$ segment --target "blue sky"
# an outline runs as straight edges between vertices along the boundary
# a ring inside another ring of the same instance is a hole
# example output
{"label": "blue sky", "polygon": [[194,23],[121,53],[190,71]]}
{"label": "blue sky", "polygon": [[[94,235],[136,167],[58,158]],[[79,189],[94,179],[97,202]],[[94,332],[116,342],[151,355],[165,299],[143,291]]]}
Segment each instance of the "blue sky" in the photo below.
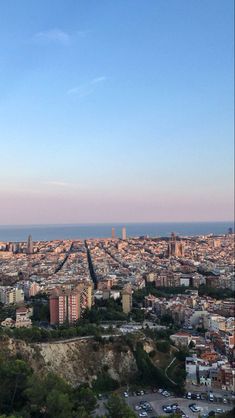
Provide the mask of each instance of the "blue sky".
{"label": "blue sky", "polygon": [[0,4],[0,143],[1,166],[0,187],[0,224],[151,221],[231,220],[233,214],[233,0],[209,0],[42,0],[38,2],[2,0]]}

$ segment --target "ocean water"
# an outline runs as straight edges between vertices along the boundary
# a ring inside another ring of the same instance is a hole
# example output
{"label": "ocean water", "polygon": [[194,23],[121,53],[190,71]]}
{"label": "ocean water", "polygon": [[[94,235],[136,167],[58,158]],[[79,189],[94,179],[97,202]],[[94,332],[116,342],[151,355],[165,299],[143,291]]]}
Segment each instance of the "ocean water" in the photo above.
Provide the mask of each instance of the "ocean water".
{"label": "ocean water", "polygon": [[0,226],[0,241],[10,242],[8,241],[19,242],[27,241],[28,235],[31,234],[34,241],[40,240],[44,241],[58,239],[74,239],[97,238],[104,238],[111,237],[111,230],[114,226],[116,237],[121,237],[121,231],[123,226],[126,226],[127,237],[136,237],[146,235],[153,237],[167,237],[173,232],[181,236],[190,236],[212,234],[216,235],[225,234],[228,232],[228,228],[234,228],[233,222],[204,222],[182,223],[173,223],[166,222],[162,223],[153,223],[99,224],[85,224],[63,225],[38,225],[16,226]]}

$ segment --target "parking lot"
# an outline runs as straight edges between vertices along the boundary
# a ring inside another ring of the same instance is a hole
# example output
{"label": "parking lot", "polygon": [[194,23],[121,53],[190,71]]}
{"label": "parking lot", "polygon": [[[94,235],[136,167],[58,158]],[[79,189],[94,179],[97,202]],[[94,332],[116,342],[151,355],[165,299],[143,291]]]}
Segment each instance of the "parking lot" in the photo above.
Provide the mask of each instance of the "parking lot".
{"label": "parking lot", "polygon": [[[207,400],[193,400],[173,396],[165,397],[159,393],[147,393],[141,396],[130,396],[125,399],[129,406],[130,406],[134,409],[137,416],[142,416],[140,415],[144,410],[147,415],[143,415],[150,418],[155,417],[161,415],[166,415],[167,417],[167,412],[164,412],[163,407],[169,405],[178,404],[178,408],[182,411],[181,413],[190,418],[195,418],[199,416],[207,415],[211,411],[215,411],[218,409],[225,411],[232,409],[233,405],[216,402],[211,402]],[[148,411],[149,408],[143,408],[136,410],[137,405],[141,406],[140,401],[143,405],[143,401],[148,402],[153,411]],[[200,408],[200,412],[193,412],[189,407],[189,405],[194,404]],[[169,413],[173,413],[175,411],[169,411]]]}
{"label": "parking lot", "polygon": [[[209,400],[197,399],[189,399],[172,395],[164,396],[157,391],[154,393],[149,390],[146,392],[139,390],[137,396],[137,392],[134,397],[133,394],[124,395],[124,392],[119,393],[120,395],[135,412],[137,417],[141,416],[151,418],[161,415],[167,415],[174,412],[174,410],[166,412],[162,409],[165,406],[176,404],[178,409],[185,418],[197,418],[199,415],[205,418],[211,410],[217,412],[217,410],[226,411],[230,410],[234,407],[232,402],[225,404],[219,401],[215,402],[210,402]],[[108,397],[104,395],[102,397],[98,402],[98,407],[93,416],[104,416],[106,412],[105,404],[107,401]],[[197,412],[193,412],[188,406],[194,404],[201,410]],[[147,405],[143,405],[146,401]]]}

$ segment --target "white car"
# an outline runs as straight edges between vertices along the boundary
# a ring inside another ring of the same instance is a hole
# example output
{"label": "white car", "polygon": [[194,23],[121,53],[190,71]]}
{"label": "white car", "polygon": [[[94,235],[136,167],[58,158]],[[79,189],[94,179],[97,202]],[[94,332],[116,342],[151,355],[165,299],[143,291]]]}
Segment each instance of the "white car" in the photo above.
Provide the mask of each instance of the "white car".
{"label": "white car", "polygon": [[209,401],[213,402],[214,401],[214,397],[213,393],[209,393]]}
{"label": "white car", "polygon": [[126,399],[128,396],[129,396],[127,392],[124,392],[123,394]]}
{"label": "white car", "polygon": [[162,394],[163,396],[168,397],[170,396],[170,393],[166,391],[163,391]]}
{"label": "white car", "polygon": [[141,410],[142,408],[140,405],[136,405],[135,408],[135,410]]}
{"label": "white car", "polygon": [[147,412],[144,411],[139,413],[139,417],[147,417],[148,416]]}

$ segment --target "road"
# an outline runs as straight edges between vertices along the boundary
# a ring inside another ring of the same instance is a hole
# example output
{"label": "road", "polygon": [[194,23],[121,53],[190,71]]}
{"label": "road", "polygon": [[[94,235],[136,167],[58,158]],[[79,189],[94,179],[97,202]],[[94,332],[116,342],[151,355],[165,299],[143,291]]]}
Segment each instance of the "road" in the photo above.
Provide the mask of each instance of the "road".
{"label": "road", "polygon": [[168,380],[175,385],[178,385],[170,378],[169,377],[167,373],[168,370],[175,361],[176,359],[176,357],[174,357],[170,363],[166,368],[165,371],[165,375]]}
{"label": "road", "polygon": [[196,393],[194,394],[201,393],[207,393],[213,391],[214,395],[214,396],[219,397],[231,398],[232,396],[232,392],[226,391],[227,390],[215,389],[214,390],[210,387],[206,387],[203,385],[194,385],[187,383],[186,384],[186,391],[189,392]]}
{"label": "road", "polygon": [[[34,344],[43,345],[48,345],[48,343],[53,344],[58,344],[69,343],[84,340],[95,339],[95,336],[90,335],[88,336],[80,336],[67,339],[51,340],[46,342],[42,342],[36,343]],[[104,339],[107,339],[111,337],[119,337],[122,335],[118,334],[108,334],[106,335],[101,335],[100,337]]]}

